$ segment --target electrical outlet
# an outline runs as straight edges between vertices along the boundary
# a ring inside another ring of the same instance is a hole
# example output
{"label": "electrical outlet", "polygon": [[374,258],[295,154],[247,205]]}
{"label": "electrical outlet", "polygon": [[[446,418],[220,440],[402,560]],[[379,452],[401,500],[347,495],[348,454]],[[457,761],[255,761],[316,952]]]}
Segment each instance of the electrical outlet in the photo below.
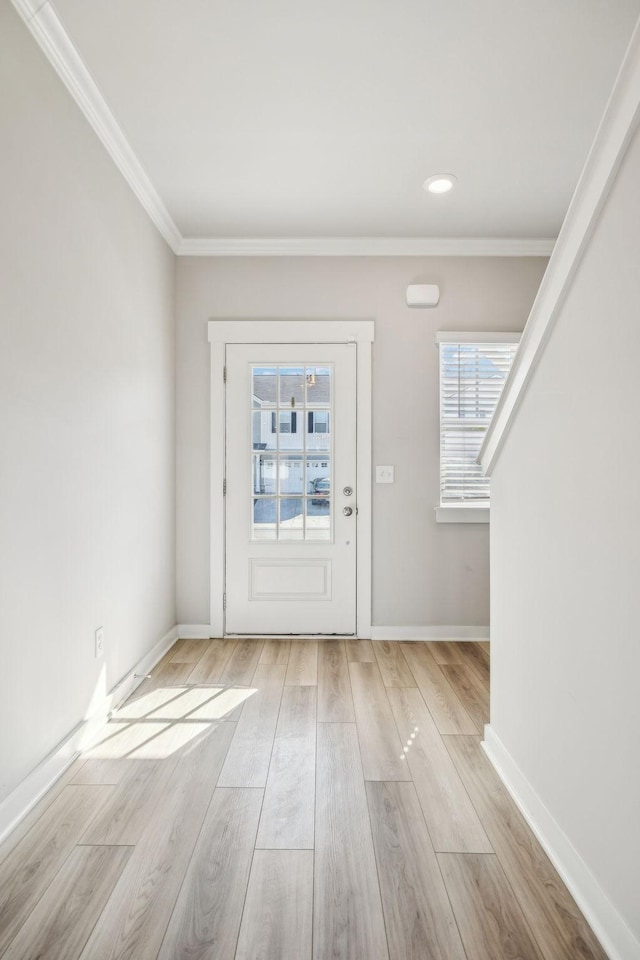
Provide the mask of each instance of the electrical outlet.
{"label": "electrical outlet", "polygon": [[104,653],[104,627],[99,627],[95,632],[95,658],[98,659],[102,657]]}

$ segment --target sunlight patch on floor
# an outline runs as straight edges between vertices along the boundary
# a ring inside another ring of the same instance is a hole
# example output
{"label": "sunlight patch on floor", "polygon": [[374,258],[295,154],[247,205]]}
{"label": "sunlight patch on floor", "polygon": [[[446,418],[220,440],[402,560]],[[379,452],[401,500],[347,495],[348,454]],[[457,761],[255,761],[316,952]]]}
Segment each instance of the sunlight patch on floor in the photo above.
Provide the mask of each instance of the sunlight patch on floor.
{"label": "sunlight patch on floor", "polygon": [[181,695],[189,688],[185,687],[161,687],[140,696],[135,700],[131,699],[116,710],[113,715],[119,719],[140,719],[148,715],[165,704]]}
{"label": "sunlight patch on floor", "polygon": [[85,759],[120,759],[130,755],[132,751],[140,747],[146,742],[164,731],[169,727],[169,723],[162,723],[146,722],[138,724],[134,723],[122,723],[118,721],[111,721],[107,725],[99,742],[83,755]]}
{"label": "sunlight patch on floor", "polygon": [[254,694],[258,692],[257,688],[222,688],[220,693],[214,698],[192,713],[189,718],[195,720],[212,720],[223,719],[228,716],[238,707]]}
{"label": "sunlight patch on floor", "polygon": [[213,724],[207,723],[174,723],[161,733],[155,736],[127,755],[127,759],[136,760],[159,760],[168,758],[176,752],[203,735],[210,732]]}
{"label": "sunlight patch on floor", "polygon": [[124,705],[117,711],[102,732],[98,741],[82,755],[86,760],[152,760],[165,759],[214,729],[258,690],[253,687],[202,686],[161,687],[151,691]]}

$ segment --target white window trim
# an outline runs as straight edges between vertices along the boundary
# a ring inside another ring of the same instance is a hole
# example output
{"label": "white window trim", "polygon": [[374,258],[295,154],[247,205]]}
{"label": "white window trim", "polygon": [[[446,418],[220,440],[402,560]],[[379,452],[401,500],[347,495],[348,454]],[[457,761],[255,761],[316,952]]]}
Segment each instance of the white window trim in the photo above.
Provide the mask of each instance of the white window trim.
{"label": "white window trim", "polygon": [[477,504],[461,503],[459,504],[452,504],[440,505],[435,508],[436,518],[437,523],[490,523],[490,507],[483,503]]}
{"label": "white window trim", "polygon": [[[490,505],[485,502],[462,502],[458,503],[441,503],[435,507],[436,523],[490,523]],[[455,343],[473,343],[480,344],[503,343],[519,343],[521,338],[522,334],[517,332],[483,331],[437,331],[435,337],[435,343],[438,348],[440,344]]]}

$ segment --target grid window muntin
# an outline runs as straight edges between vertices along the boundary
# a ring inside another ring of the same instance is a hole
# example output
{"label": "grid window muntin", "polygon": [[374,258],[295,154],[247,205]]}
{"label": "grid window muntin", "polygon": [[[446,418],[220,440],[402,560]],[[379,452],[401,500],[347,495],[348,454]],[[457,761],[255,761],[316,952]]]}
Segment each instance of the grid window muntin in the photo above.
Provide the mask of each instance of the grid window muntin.
{"label": "grid window muntin", "polygon": [[251,366],[252,443],[251,540],[279,540],[330,541],[332,536],[332,443],[331,434],[333,365],[329,363]]}

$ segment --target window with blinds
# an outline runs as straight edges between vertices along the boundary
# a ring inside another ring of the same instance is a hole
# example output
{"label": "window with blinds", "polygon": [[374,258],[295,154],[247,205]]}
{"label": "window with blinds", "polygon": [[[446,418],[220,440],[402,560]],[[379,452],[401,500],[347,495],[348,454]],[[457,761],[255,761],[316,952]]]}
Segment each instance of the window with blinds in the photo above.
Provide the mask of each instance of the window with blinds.
{"label": "window with blinds", "polygon": [[518,346],[519,334],[474,334],[475,340],[465,339],[468,335],[439,334],[437,338],[440,355],[440,443],[441,505],[469,502],[489,505],[489,478],[484,476],[480,466],[476,461]]}

